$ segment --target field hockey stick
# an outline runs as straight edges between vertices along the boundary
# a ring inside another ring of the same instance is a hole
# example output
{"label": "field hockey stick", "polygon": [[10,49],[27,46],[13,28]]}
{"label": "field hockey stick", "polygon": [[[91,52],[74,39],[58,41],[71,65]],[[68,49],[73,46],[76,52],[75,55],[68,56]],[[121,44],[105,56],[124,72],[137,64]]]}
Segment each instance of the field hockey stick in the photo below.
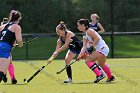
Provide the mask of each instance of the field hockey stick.
{"label": "field hockey stick", "polygon": [[29,83],[38,73],[39,75],[39,71],[40,73],[49,63],[50,65],[50,63],[54,58],[52,55],[48,60],[46,64],[44,65],[31,76],[28,80],[24,79],[25,84],[26,83]]}
{"label": "field hockey stick", "polygon": [[[38,39],[38,37],[36,37],[32,39],[25,42],[22,43],[25,44],[33,41]],[[15,45],[18,46],[18,44]]]}
{"label": "field hockey stick", "polygon": [[63,71],[69,66],[70,66],[77,61],[78,61],[86,55],[90,53],[88,52],[84,53],[81,57],[78,58],[80,59],[77,59],[69,64],[70,65],[67,65],[62,69],[59,71],[55,73],[58,74],[59,74]]}

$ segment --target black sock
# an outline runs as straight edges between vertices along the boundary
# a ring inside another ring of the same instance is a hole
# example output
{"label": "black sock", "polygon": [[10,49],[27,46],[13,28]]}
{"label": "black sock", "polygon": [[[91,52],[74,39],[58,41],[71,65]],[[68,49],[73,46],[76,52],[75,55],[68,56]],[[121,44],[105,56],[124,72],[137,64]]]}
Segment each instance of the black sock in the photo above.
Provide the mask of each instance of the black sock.
{"label": "black sock", "polygon": [[72,73],[71,66],[68,66],[66,69],[66,70],[68,77],[72,79]]}
{"label": "black sock", "polygon": [[3,77],[4,75],[4,74],[1,70],[0,72],[0,77]]}
{"label": "black sock", "polygon": [[7,74],[3,74],[5,75],[2,77],[6,78]]}
{"label": "black sock", "polygon": [[3,78],[4,76],[4,73],[0,71],[0,83]]}

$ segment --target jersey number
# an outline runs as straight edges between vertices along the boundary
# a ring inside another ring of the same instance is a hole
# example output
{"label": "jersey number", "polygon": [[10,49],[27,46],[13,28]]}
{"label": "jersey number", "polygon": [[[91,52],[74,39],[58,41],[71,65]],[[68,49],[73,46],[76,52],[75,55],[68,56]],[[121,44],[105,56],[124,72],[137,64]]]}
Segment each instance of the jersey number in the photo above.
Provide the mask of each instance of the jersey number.
{"label": "jersey number", "polygon": [[6,31],[4,31],[3,30],[2,35],[0,39],[1,40],[3,40],[4,35],[5,37]]}

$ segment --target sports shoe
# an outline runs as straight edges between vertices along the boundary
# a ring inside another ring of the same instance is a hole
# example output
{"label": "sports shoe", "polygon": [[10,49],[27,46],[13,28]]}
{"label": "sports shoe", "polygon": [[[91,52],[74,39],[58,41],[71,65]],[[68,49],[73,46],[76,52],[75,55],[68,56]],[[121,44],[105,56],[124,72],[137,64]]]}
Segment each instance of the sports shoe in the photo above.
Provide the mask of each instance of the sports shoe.
{"label": "sports shoe", "polygon": [[3,77],[4,84],[5,83],[7,82],[7,78],[5,74]]}
{"label": "sports shoe", "polygon": [[12,84],[16,84],[17,82],[18,81],[14,78],[11,80]]}
{"label": "sports shoe", "polygon": [[109,80],[108,78],[106,82],[110,82],[115,80],[115,77],[113,75]]}
{"label": "sports shoe", "polygon": [[72,83],[72,79],[70,78],[68,78],[68,79],[63,82],[65,83]]}
{"label": "sports shoe", "polygon": [[96,81],[95,79],[94,83],[97,83],[104,78],[105,78],[105,76],[101,74],[101,76],[96,76]]}

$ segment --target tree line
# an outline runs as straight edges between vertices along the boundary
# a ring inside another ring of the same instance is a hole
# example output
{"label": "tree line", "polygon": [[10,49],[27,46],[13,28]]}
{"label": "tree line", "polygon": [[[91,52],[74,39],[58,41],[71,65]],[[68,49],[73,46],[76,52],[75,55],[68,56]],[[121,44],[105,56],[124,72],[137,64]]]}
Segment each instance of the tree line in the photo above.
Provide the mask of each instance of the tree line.
{"label": "tree line", "polygon": [[[90,15],[93,13],[97,13],[100,17],[100,22],[104,27],[106,31],[107,32],[111,31],[111,0],[0,0],[0,20],[2,20],[2,18],[7,17],[10,10],[15,9],[21,11],[23,17],[21,23],[20,23],[22,27],[23,31],[23,33],[51,33],[55,32],[55,28],[60,21],[64,21],[67,25],[70,30],[74,32],[78,32],[77,29],[78,31],[76,24],[77,20],[81,18],[86,18],[90,20]],[[139,10],[140,8],[139,3],[140,5],[140,0],[113,0],[113,22],[114,31],[139,31],[140,29],[139,24],[140,26],[140,14]]]}

